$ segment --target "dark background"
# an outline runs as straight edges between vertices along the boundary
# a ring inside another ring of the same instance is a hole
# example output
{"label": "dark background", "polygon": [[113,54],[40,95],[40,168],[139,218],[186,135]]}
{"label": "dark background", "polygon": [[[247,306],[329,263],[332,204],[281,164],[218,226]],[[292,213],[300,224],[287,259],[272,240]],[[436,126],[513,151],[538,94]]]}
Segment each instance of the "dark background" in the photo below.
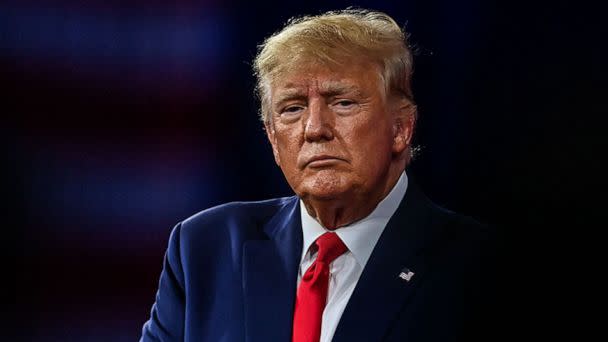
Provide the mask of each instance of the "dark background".
{"label": "dark background", "polygon": [[[177,222],[202,209],[228,201],[266,199],[291,193],[273,159],[258,118],[250,64],[258,44],[293,15],[312,14],[353,5],[385,11],[406,27],[415,50],[414,91],[420,113],[415,142],[423,148],[408,172],[437,203],[495,226],[505,232],[510,258],[505,273],[512,275],[507,298],[515,312],[505,316],[514,329],[535,328],[530,336],[545,336],[561,307],[573,299],[556,292],[568,286],[568,276],[582,266],[558,257],[566,250],[583,248],[575,237],[593,232],[587,192],[598,185],[590,179],[601,134],[590,125],[591,118],[603,110],[607,83],[598,75],[605,39],[593,38],[602,21],[586,14],[595,12],[557,0],[549,4],[450,0],[289,2],[278,5],[267,1],[245,3],[230,1],[45,1],[7,1],[0,5],[0,68],[4,97],[2,135],[6,158],[2,188],[7,189],[2,250],[4,265],[2,334],[9,340],[46,341],[136,341],[153,302],[169,232]],[[550,317],[549,323],[540,323],[539,317]]]}

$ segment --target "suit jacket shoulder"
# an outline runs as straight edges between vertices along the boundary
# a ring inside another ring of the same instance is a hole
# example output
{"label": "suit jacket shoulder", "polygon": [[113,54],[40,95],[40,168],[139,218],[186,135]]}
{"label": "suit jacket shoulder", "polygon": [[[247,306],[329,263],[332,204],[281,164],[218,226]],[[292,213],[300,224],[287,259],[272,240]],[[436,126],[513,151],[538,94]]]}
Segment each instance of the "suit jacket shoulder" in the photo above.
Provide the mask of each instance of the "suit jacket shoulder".
{"label": "suit jacket shoulder", "polygon": [[260,201],[242,202],[232,202],[220,205],[204,210],[189,217],[181,222],[182,227],[182,234],[197,236],[205,233],[218,234],[217,228],[226,230],[231,234],[239,234],[239,230],[243,231],[254,226],[258,226],[262,225],[282,208],[298,199],[294,196]]}

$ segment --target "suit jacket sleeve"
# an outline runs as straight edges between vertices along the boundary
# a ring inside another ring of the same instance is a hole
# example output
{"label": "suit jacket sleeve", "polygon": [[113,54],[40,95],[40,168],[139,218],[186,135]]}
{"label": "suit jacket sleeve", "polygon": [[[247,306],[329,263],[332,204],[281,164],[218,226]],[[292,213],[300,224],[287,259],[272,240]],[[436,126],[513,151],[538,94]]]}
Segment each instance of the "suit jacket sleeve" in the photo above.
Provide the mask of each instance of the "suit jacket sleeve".
{"label": "suit jacket sleeve", "polygon": [[180,254],[180,238],[181,222],[173,230],[170,236],[169,243],[164,259],[163,269],[160,278],[156,299],[151,311],[151,317],[143,326],[140,342],[160,342],[183,341],[184,336],[184,321],[185,305],[184,276]]}

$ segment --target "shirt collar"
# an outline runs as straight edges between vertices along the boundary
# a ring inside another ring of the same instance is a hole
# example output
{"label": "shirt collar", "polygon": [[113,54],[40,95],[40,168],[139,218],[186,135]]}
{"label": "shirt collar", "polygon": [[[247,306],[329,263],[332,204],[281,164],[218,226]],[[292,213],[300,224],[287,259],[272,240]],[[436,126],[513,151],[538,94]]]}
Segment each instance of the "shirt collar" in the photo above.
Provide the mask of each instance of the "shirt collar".
{"label": "shirt collar", "polygon": [[[404,170],[397,182],[388,194],[367,217],[343,227],[338,228],[335,231],[353,255],[361,267],[365,266],[380,236],[392,215],[395,213],[406,192],[408,185],[408,179]],[[300,210],[303,233],[303,247],[301,260],[303,260],[310,247],[315,240],[324,233],[330,231],[322,226],[318,221],[308,214],[301,199],[300,201]]]}

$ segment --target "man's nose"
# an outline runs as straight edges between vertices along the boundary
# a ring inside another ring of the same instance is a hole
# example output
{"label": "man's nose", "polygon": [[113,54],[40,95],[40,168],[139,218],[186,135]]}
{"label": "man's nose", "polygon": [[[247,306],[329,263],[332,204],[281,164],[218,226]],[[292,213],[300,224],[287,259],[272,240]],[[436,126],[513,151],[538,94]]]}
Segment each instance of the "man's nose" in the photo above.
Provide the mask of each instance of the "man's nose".
{"label": "man's nose", "polygon": [[311,141],[331,140],[334,138],[333,129],[334,119],[333,114],[326,104],[322,103],[322,101],[312,101],[309,105],[309,111],[304,130],[305,138],[308,141],[313,142]]}

